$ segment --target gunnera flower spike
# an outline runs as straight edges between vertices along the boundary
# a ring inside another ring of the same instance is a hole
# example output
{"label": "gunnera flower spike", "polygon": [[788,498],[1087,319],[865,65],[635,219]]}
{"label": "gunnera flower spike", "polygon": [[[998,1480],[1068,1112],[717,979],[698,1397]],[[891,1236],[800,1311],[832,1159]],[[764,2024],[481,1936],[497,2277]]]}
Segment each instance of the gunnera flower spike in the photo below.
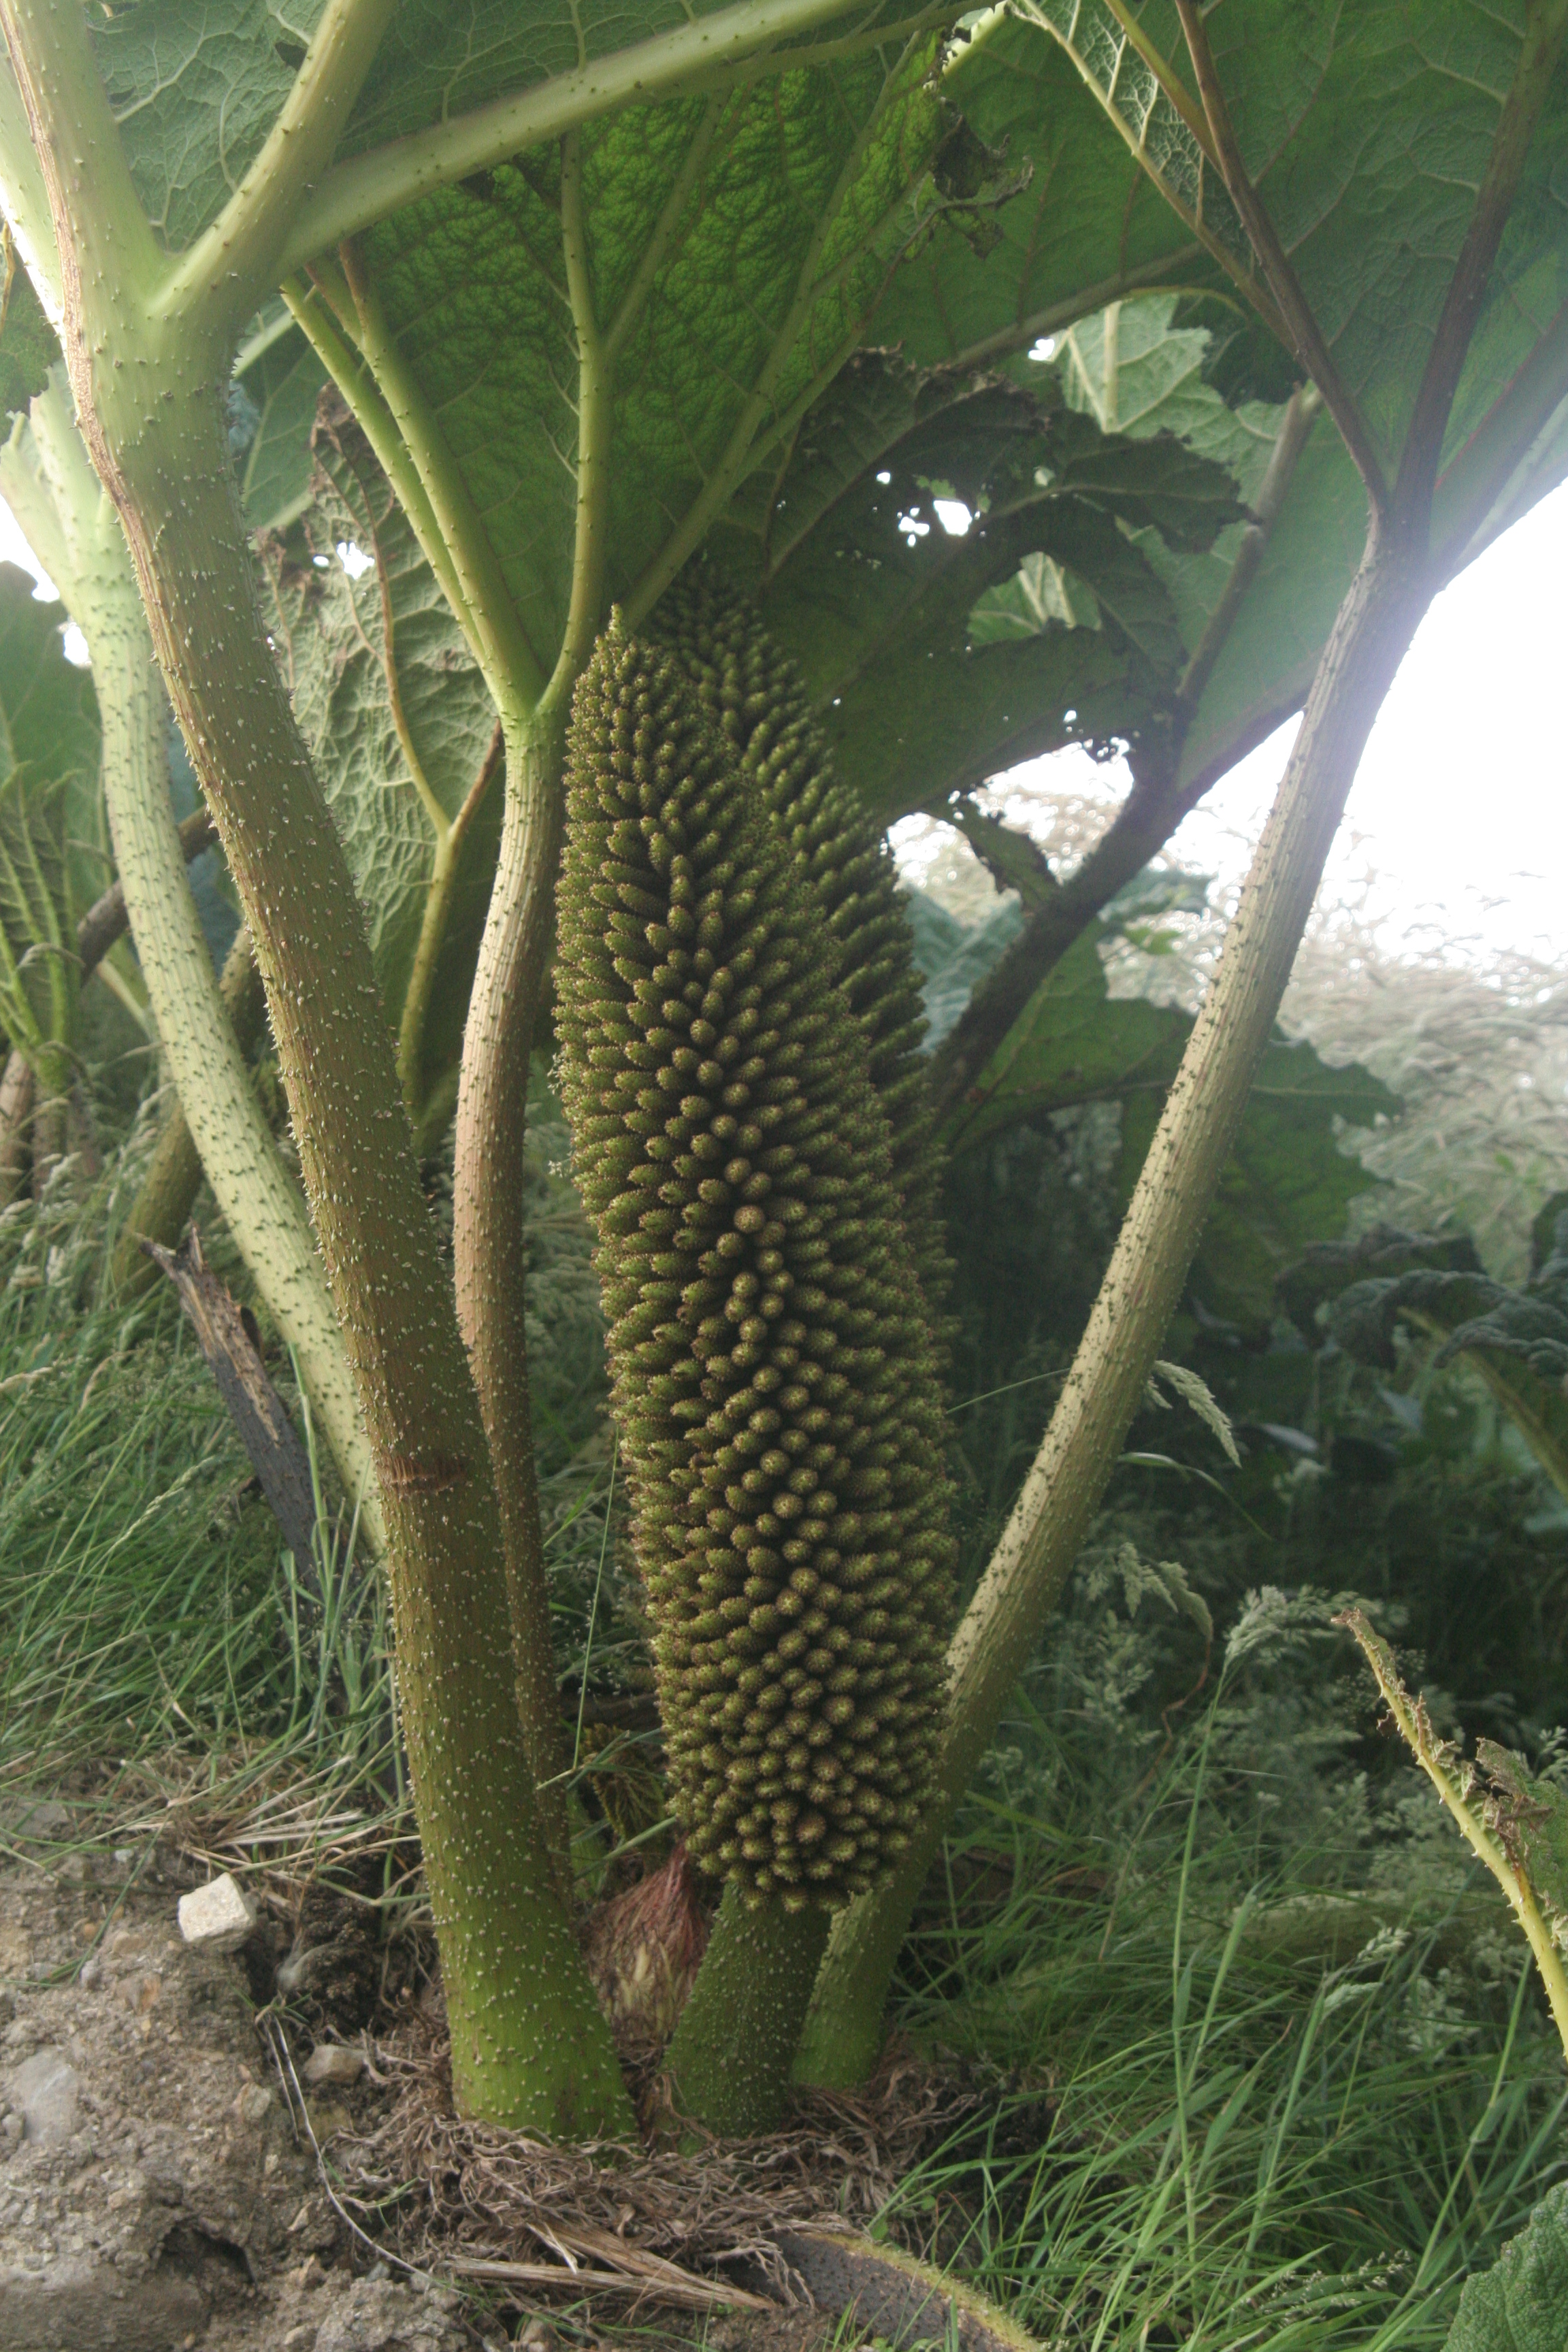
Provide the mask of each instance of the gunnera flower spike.
{"label": "gunnera flower spike", "polygon": [[702,708],[737,751],[749,799],[774,823],[818,905],[839,956],[838,985],[866,1034],[871,1081],[889,1127],[893,1178],[928,1307],[936,1318],[948,1294],[952,1271],[940,1221],[941,1156],[934,1141],[921,1049],[925,1026],[921,981],[891,854],[853,790],[837,773],[831,753],[812,714],[800,670],[763,625],[754,606],[703,561],[689,565],[661,597],[649,624],[657,643],[667,644],[697,688]]}
{"label": "gunnera flower spike", "polygon": [[577,688],[570,740],[557,976],[562,1077],[582,1192],[596,1230],[616,1416],[631,1492],[637,1560],[648,1603],[675,1803],[695,1860],[752,1902],[830,1907],[873,1885],[902,1849],[925,1797],[942,1697],[952,1578],[944,1441],[932,1339],[890,1171],[889,1132],[868,1078],[865,1034],[835,984],[837,959],[813,895],[750,798],[736,759],[671,656],[624,635],[614,620]]}

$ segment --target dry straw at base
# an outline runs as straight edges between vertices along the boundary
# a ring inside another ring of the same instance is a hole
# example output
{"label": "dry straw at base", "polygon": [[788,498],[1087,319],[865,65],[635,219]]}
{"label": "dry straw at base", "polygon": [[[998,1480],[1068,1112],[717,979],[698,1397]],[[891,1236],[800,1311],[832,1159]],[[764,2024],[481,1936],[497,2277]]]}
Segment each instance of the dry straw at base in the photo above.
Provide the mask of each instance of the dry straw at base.
{"label": "dry straw at base", "polygon": [[695,1859],[755,1899],[831,1906],[872,1885],[903,1847],[924,1799],[934,1753],[952,1593],[944,1444],[934,1349],[892,1174],[889,1131],[870,1082],[865,1034],[837,984],[842,961],[816,900],[752,800],[734,750],[710,724],[677,662],[611,627],[578,688],[571,737],[557,982],[563,1087],[583,1195],[597,1232],[615,1409],[632,1494],[637,1563],[655,1625],[655,1655],[675,1798]]}

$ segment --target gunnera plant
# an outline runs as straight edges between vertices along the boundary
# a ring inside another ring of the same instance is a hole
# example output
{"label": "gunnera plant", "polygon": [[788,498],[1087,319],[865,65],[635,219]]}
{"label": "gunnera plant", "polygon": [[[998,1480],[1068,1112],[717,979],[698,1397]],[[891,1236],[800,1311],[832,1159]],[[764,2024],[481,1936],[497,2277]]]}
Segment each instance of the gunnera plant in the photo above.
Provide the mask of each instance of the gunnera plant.
{"label": "gunnera plant", "polygon": [[889,1125],[871,1082],[865,1030],[843,992],[841,953],[817,894],[757,803],[732,742],[713,725],[679,662],[611,625],[577,688],[569,750],[557,981],[562,1080],[583,1196],[596,1230],[615,1412],[629,1483],[637,1563],[649,1605],[674,1801],[695,1860],[753,1909],[823,1914],[876,1883],[903,1847],[925,1799],[943,1692],[943,1650],[952,1606],[948,1476],[935,1348],[895,1178]]}

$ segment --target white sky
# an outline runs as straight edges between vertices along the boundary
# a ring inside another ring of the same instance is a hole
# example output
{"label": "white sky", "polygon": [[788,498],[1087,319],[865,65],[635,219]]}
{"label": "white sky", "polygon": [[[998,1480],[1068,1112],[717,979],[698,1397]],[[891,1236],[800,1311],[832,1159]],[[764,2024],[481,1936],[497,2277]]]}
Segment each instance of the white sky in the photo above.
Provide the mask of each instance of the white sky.
{"label": "white sky", "polygon": [[[1563,486],[1496,544],[1436,601],[1405,662],[1370,740],[1330,874],[1330,887],[1371,865],[1379,872],[1391,926],[1401,929],[1438,909],[1452,933],[1568,955],[1568,486]],[[1243,871],[1289,746],[1289,728],[1238,766],[1182,828],[1172,846],[1186,865],[1227,877]],[[1114,772],[1096,772],[1082,755],[1069,753],[1015,772],[1014,782],[1115,785]],[[0,557],[38,570],[8,509],[0,502]]]}

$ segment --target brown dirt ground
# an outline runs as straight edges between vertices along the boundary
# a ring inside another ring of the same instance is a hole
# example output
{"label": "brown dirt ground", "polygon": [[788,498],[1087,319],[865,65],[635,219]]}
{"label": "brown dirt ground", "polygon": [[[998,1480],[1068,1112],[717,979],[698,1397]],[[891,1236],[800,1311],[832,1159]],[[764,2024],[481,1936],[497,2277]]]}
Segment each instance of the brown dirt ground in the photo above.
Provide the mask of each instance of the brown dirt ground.
{"label": "brown dirt ground", "polygon": [[[816,2352],[831,2330],[817,2313],[631,2314],[559,2308],[542,2315],[411,2281],[355,2240],[327,2192],[309,2137],[300,2135],[256,2016],[289,1935],[286,1922],[245,1954],[223,1958],[185,1946],[177,1930],[177,1896],[198,1877],[173,1849],[70,1851],[58,1809],[12,1806],[0,1847],[0,2352],[448,2352],[524,2340],[542,2352],[583,2346],[713,2347],[713,2352]],[[393,2093],[369,2079],[310,2096],[315,2133],[374,2134]],[[334,2000],[352,2006],[357,1969],[353,1935],[339,1938],[338,1984],[316,1989],[320,2031]],[[54,2083],[44,2124],[22,2112],[41,2072]],[[301,2067],[310,2042],[295,2029],[289,2047]]]}

